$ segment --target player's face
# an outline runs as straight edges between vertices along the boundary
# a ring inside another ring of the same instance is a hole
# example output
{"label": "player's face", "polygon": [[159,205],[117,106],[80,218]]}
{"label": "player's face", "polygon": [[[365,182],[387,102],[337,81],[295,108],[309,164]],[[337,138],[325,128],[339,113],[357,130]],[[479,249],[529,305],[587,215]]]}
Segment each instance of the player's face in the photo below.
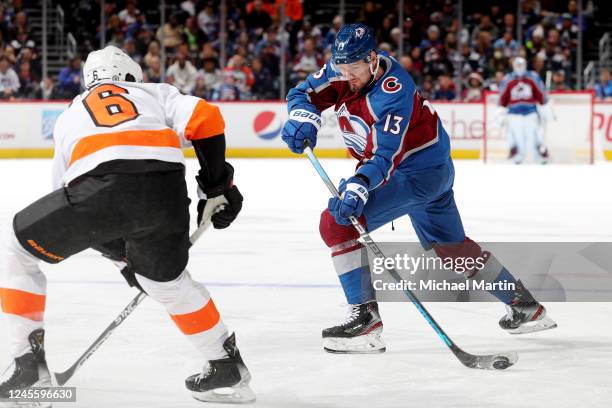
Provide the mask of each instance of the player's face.
{"label": "player's face", "polygon": [[369,64],[364,61],[359,61],[349,64],[337,64],[336,66],[340,73],[348,80],[350,88],[352,92],[357,92],[367,85],[371,79],[371,75]]}

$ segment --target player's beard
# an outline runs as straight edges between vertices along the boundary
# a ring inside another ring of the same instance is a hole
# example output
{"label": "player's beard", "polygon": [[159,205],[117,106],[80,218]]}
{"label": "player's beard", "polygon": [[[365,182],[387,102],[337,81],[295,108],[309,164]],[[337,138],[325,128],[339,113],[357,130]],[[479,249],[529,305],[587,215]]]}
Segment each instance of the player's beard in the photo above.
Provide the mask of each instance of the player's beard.
{"label": "player's beard", "polygon": [[350,81],[349,82],[349,88],[353,93],[357,93],[363,89],[366,85],[372,82],[372,75],[370,75],[368,80],[364,82],[360,81],[362,80],[360,79],[354,83]]}

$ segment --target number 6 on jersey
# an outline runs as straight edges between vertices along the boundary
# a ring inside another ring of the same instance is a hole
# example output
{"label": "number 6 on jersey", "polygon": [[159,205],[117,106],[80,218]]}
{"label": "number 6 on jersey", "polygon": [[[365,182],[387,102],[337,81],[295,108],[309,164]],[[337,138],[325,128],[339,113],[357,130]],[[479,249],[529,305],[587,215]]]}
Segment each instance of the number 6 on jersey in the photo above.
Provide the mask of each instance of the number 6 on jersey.
{"label": "number 6 on jersey", "polygon": [[127,94],[128,90],[113,84],[102,84],[91,91],[83,101],[83,103],[91,118],[98,127],[113,127],[131,120],[135,119],[139,114],[134,104],[129,100],[120,94]]}

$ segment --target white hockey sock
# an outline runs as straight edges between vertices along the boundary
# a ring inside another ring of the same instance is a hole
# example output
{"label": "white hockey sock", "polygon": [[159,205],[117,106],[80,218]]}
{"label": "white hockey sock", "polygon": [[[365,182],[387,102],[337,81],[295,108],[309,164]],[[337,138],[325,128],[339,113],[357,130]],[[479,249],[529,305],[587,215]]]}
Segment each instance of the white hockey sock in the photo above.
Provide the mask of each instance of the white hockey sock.
{"label": "white hockey sock", "polygon": [[38,266],[40,261],[25,250],[17,240],[11,226],[8,232],[3,235],[2,245],[0,249],[0,302],[4,315],[7,337],[9,341],[8,351],[13,358],[18,357],[29,351],[30,347],[28,337],[32,331],[43,327],[43,322],[46,298],[46,278]]}
{"label": "white hockey sock", "polygon": [[166,282],[157,282],[136,274],[138,282],[149,295],[164,306],[177,326],[187,337],[206,360],[213,360],[228,357],[222,345],[228,337],[228,331],[220,316],[208,291],[203,285],[194,281],[186,269],[179,277],[172,281]]}

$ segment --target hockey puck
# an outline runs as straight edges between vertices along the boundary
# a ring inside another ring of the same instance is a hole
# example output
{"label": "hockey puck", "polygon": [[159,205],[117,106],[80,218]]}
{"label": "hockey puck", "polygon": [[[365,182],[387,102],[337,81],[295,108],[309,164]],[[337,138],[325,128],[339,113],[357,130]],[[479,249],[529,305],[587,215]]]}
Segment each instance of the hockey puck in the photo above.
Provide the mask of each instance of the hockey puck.
{"label": "hockey puck", "polygon": [[508,368],[511,364],[510,365],[510,361],[507,357],[501,356],[500,356],[493,362],[493,366],[495,369],[502,370]]}

